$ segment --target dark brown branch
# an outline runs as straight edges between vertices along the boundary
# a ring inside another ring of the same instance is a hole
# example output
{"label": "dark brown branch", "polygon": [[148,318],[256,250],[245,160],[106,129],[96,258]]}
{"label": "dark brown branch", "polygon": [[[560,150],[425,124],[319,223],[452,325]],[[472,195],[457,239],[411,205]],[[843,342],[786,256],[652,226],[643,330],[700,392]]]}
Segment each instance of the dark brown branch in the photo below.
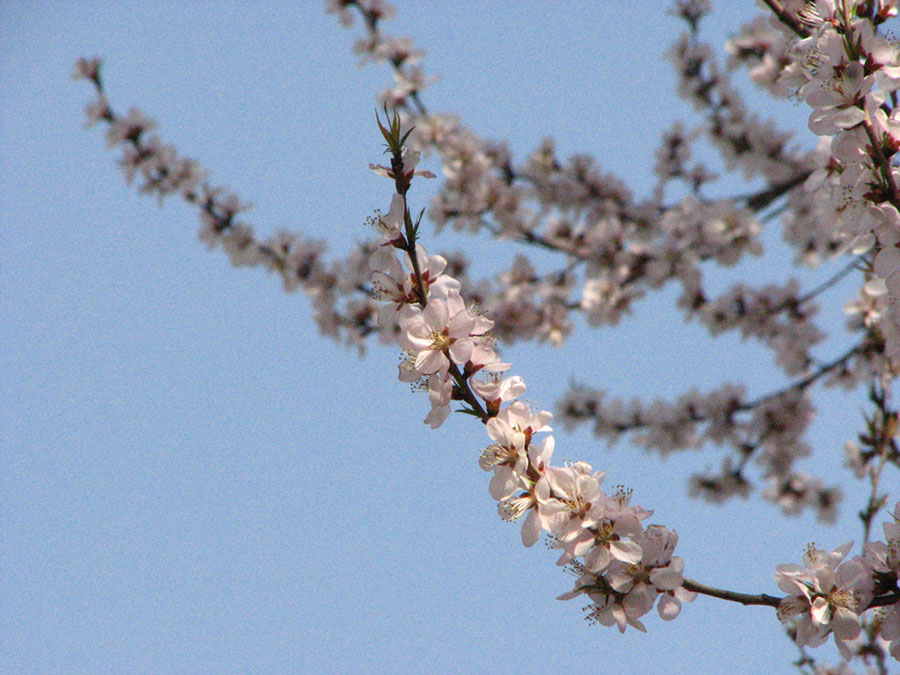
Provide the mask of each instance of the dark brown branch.
{"label": "dark brown branch", "polygon": [[762,0],[783,24],[789,28],[800,38],[804,38],[809,36],[809,32],[805,26],[794,16],[790,13],[776,0]]}
{"label": "dark brown branch", "polygon": [[745,606],[756,605],[773,607],[777,608],[783,599],[765,594],[757,595],[742,593],[720,589],[710,586],[688,579],[684,579],[683,586],[686,590],[721,599],[739,603]]}
{"label": "dark brown branch", "polygon": [[[747,606],[768,606],[777,608],[784,599],[766,594],[748,594],[716,588],[690,579],[685,578],[682,585],[686,590],[728,601],[735,602]],[[874,598],[863,611],[874,608],[892,606],[900,601],[900,593],[893,593]]]}

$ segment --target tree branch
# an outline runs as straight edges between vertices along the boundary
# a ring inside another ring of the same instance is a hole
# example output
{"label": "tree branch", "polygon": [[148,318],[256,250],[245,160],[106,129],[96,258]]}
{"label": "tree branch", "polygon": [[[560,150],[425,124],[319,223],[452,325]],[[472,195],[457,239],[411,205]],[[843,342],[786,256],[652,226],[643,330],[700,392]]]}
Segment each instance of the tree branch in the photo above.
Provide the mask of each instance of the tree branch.
{"label": "tree branch", "polygon": [[683,586],[686,590],[721,599],[739,603],[746,606],[753,605],[769,606],[777,608],[783,599],[765,594],[755,595],[730,591],[713,587],[685,578]]}

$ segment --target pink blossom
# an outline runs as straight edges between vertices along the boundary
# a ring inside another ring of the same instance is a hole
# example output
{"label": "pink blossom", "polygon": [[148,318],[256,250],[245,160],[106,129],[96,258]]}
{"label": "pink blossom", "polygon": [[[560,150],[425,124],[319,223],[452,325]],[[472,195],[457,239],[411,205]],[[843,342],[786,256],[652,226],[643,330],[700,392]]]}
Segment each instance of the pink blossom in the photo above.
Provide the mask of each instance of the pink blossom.
{"label": "pink blossom", "polygon": [[852,546],[851,541],[832,551],[822,551],[811,545],[804,555],[805,567],[794,565],[779,565],[775,577],[778,587],[790,595],[783,600],[779,608],[779,618],[786,623],[793,623],[797,631],[797,642],[799,646],[820,644],[829,634],[833,634],[837,646],[846,658],[851,658],[846,642],[855,639],[861,631],[859,612],[868,605],[871,594],[872,578],[860,557],[841,563]]}
{"label": "pink blossom", "polygon": [[528,514],[523,522],[521,530],[521,541],[527,547],[533,546],[538,540],[543,529],[551,529],[549,521],[554,515],[544,507],[552,502],[549,482],[545,473],[552,455],[555,443],[552,436],[546,436],[539,445],[531,444],[527,452],[530,469],[538,476],[536,481],[533,475],[519,475],[519,487],[524,487],[524,491],[513,497],[508,497],[500,501],[498,508],[504,520],[516,520],[526,513]]}
{"label": "pink blossom", "polygon": [[[411,151],[407,150],[402,156],[403,168],[403,175],[407,183],[415,175],[421,176],[427,178],[433,178],[437,177],[431,172],[426,170],[416,170],[415,168],[419,161],[421,153],[417,151]],[[370,164],[369,168],[379,175],[391,179],[395,179],[395,174],[393,169],[382,165]]]}
{"label": "pink blossom", "polygon": [[432,429],[439,428],[449,415],[450,411],[450,403],[453,387],[452,380],[448,377],[442,377],[437,374],[433,374],[428,377],[428,382],[427,389],[432,410],[426,417],[424,422],[430,425]]}
{"label": "pink blossom", "polygon": [[484,327],[464,306],[458,292],[450,289],[446,298],[434,297],[424,309],[402,319],[401,324],[405,346],[415,358],[415,369],[420,373],[426,375],[437,372],[446,375],[451,360],[455,363],[463,365],[468,361],[474,346],[472,335],[480,335],[484,332],[472,332]]}

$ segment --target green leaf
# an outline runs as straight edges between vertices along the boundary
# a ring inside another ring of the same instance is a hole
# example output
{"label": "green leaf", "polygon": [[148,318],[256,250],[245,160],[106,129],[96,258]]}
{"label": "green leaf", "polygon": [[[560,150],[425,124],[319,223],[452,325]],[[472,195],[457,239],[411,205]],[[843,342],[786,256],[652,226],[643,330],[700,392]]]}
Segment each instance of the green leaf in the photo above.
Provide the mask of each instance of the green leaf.
{"label": "green leaf", "polygon": [[400,141],[401,146],[405,145],[406,141],[408,137],[412,132],[415,128],[415,126],[413,126],[405,133]]}

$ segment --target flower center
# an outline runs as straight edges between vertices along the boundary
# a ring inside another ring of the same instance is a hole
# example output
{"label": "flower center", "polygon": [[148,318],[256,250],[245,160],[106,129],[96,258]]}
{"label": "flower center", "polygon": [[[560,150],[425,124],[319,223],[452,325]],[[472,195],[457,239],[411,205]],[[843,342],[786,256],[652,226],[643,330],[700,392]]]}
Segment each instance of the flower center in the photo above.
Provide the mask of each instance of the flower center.
{"label": "flower center", "polygon": [[828,597],[829,603],[832,607],[840,607],[854,611],[856,610],[857,602],[853,589],[842,589],[833,591]]}
{"label": "flower center", "polygon": [[589,504],[585,502],[582,495],[579,494],[570,499],[559,499],[573,515],[583,519],[589,508]]}
{"label": "flower center", "polygon": [[505,500],[499,503],[498,510],[502,519],[509,522],[518,519],[527,511],[535,505],[532,497],[526,493],[518,497]]}
{"label": "flower center", "polygon": [[432,343],[430,347],[433,350],[443,351],[449,349],[452,341],[449,336],[439,331],[432,331],[431,335]]}
{"label": "flower center", "polygon": [[605,519],[603,522],[597,525],[594,533],[596,545],[605,545],[612,541],[619,540],[618,536],[614,534],[614,528],[612,523]]}

